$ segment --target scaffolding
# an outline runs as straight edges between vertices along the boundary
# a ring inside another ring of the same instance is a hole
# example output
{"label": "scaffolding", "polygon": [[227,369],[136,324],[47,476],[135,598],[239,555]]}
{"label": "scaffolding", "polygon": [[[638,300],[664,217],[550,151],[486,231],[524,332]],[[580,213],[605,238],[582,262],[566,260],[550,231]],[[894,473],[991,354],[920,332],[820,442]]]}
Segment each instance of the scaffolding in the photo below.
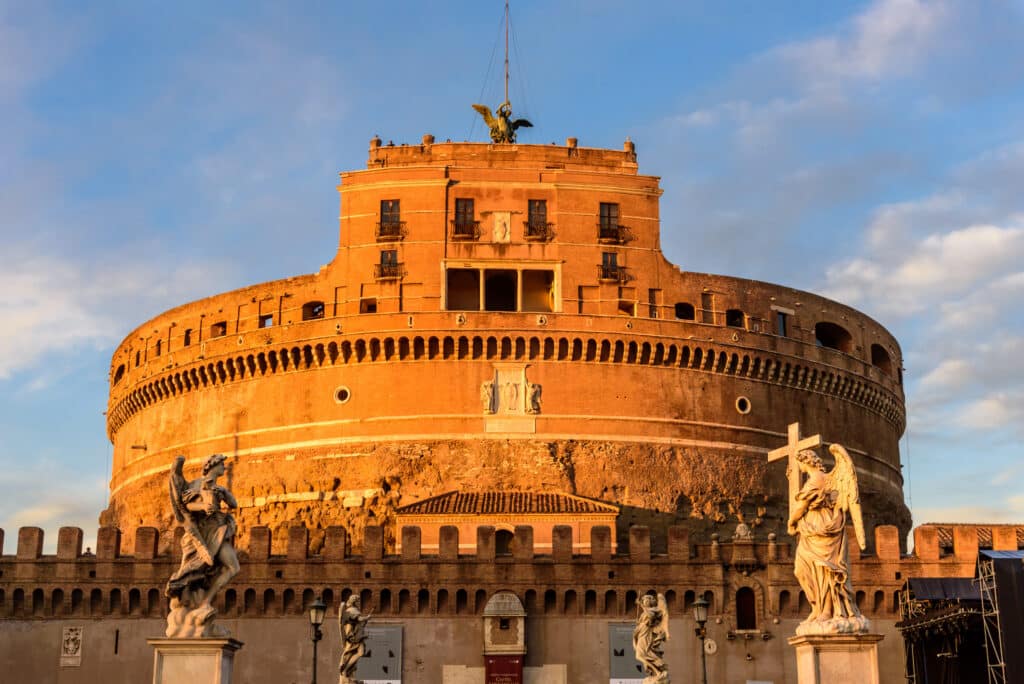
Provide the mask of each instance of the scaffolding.
{"label": "scaffolding", "polygon": [[[920,602],[913,599],[909,584],[907,584],[898,593],[900,620],[905,621],[923,614],[924,610]],[[916,669],[916,645],[913,640],[905,639],[905,678],[908,684],[918,684]]]}
{"label": "scaffolding", "polygon": [[982,618],[985,638],[984,642],[987,662],[988,684],[1006,684],[1000,624],[995,577],[995,561],[991,559],[979,560],[977,581],[981,598]]}

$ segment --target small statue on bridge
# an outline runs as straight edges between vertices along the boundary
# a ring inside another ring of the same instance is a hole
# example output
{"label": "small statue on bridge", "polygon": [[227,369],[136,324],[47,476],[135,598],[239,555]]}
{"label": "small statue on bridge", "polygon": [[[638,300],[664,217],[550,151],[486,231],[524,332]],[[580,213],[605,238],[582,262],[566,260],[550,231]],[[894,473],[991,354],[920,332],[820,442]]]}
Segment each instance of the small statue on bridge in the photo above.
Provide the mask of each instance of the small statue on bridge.
{"label": "small statue on bridge", "polygon": [[669,618],[666,600],[663,594],[652,595],[646,594],[637,600],[638,616],[633,635],[633,642],[635,658],[640,664],[645,675],[642,684],[669,684],[670,680],[667,666],[664,661],[664,642],[669,639]]}
{"label": "small statue on bridge", "polygon": [[237,502],[230,491],[216,482],[225,471],[225,455],[217,454],[208,458],[203,467],[202,477],[189,482],[185,480],[182,470],[185,458],[180,455],[176,457],[169,480],[170,501],[175,517],[185,527],[181,540],[182,554],[180,566],[168,581],[165,592],[170,599],[170,611],[167,621],[166,636],[170,638],[190,638],[227,636],[226,630],[214,625],[213,618],[217,614],[212,604],[216,594],[239,572],[239,563],[233,544],[236,528],[234,518],[221,507],[237,508]]}
{"label": "small statue on bridge", "polygon": [[372,615],[363,616],[361,612],[361,603],[358,595],[354,594],[347,599],[338,616],[338,622],[341,635],[343,650],[339,665],[339,684],[363,684],[354,678],[358,660],[366,653],[366,624]]}
{"label": "small statue on bridge", "polygon": [[869,621],[860,613],[850,578],[848,540],[846,528],[848,516],[853,525],[858,544],[863,551],[866,546],[855,467],[850,456],[841,444],[831,444],[828,451],[835,457],[835,467],[827,472],[821,459],[811,448],[799,451],[795,459],[799,472],[787,474],[799,484],[802,473],[807,475],[807,480],[800,487],[791,506],[788,530],[791,535],[799,534],[794,573],[811,606],[811,613],[796,629],[797,635],[862,633],[869,630]]}

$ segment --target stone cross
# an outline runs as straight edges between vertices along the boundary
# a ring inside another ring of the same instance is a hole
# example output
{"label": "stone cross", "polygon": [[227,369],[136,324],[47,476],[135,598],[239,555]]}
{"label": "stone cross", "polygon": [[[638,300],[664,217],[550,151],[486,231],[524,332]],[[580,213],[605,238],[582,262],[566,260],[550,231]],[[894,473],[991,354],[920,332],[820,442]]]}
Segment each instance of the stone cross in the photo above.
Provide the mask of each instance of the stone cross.
{"label": "stone cross", "polygon": [[793,504],[800,489],[800,471],[796,459],[797,455],[801,450],[813,448],[822,444],[821,434],[801,439],[799,422],[788,425],[788,445],[770,451],[767,458],[769,463],[785,458],[789,469],[788,483],[789,487],[789,514],[792,514]]}

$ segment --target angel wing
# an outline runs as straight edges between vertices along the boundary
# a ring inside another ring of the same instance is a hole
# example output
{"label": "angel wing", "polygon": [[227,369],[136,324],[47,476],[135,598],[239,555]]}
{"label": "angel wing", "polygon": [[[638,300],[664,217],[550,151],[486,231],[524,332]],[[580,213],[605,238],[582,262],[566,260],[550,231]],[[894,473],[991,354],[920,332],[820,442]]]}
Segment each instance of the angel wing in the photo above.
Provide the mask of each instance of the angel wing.
{"label": "angel wing", "polygon": [[516,119],[510,123],[513,130],[515,130],[521,127],[533,127],[532,123],[526,119]]}
{"label": "angel wing", "polygon": [[859,496],[859,491],[854,464],[851,457],[841,444],[832,444],[829,448],[830,453],[834,456],[836,464],[830,474],[833,485],[838,493],[837,505],[843,510],[849,511],[853,523],[858,544],[863,551],[866,547],[866,541]]}
{"label": "angel wing", "polygon": [[666,598],[664,594],[658,593],[657,598],[658,607],[661,615],[661,620],[658,629],[663,631],[665,640],[670,639],[669,630],[669,616]]}
{"label": "angel wing", "polygon": [[495,126],[497,122],[490,108],[481,104],[473,104],[472,108],[478,112],[483,118],[486,124],[489,128]]}
{"label": "angel wing", "polygon": [[187,484],[183,474],[183,465],[186,458],[182,455],[177,455],[172,467],[168,482],[170,503],[176,520],[181,523],[184,523],[188,514],[181,499]]}

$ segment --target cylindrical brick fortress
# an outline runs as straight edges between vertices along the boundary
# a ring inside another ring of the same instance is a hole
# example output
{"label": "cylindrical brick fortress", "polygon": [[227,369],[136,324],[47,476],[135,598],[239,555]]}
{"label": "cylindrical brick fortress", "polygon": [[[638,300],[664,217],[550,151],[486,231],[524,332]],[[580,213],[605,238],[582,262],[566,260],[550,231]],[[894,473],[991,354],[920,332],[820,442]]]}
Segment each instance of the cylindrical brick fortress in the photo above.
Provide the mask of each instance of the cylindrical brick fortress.
{"label": "cylindrical brick fortress", "polygon": [[619,537],[632,522],[661,527],[683,521],[699,529],[740,520],[776,532],[785,531],[785,467],[766,463],[767,451],[785,444],[787,424],[799,421],[803,432],[846,445],[857,464],[866,524],[895,523],[906,535],[911,519],[903,501],[898,442],[906,425],[899,345],[883,327],[862,313],[822,297],[773,284],[685,271],[665,260],[659,248],[659,179],[639,174],[632,144],[619,151],[556,146],[437,143],[428,135],[421,146],[384,146],[373,140],[367,170],[341,173],[340,245],[335,259],[315,274],[257,285],[179,306],[145,323],[128,335],[113,355],[107,431],[114,447],[110,506],[103,517],[128,533],[140,525],[173,526],[166,497],[166,475],[176,453],[186,455],[188,475],[212,452],[230,455],[229,484],[239,499],[240,534],[254,525],[346,525],[358,545],[366,521],[387,524],[396,506],[447,491],[523,490],[568,492],[621,505]]}

